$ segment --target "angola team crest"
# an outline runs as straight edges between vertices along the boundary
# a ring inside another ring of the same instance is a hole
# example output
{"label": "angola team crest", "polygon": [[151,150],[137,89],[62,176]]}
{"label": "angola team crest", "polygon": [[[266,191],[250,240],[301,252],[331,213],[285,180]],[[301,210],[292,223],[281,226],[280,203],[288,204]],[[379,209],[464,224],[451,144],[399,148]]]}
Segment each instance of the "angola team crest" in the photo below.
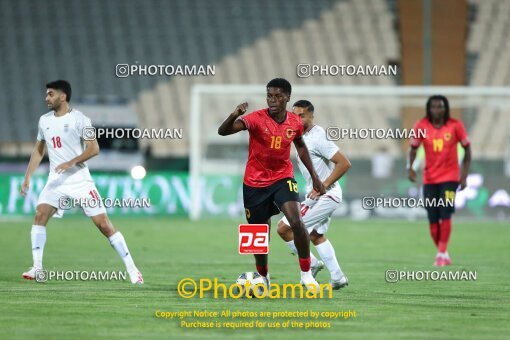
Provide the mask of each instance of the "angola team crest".
{"label": "angola team crest", "polygon": [[293,137],[294,135],[295,137],[296,131],[290,128],[289,128],[285,130],[286,137],[289,139]]}

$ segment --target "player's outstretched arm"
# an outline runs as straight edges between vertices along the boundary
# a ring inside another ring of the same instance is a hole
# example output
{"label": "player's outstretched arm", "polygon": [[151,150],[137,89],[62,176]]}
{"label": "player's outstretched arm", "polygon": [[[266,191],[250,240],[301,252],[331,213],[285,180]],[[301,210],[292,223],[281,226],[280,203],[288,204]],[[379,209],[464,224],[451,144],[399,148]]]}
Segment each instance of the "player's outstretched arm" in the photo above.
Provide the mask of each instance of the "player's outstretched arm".
{"label": "player's outstretched arm", "polygon": [[24,197],[29,189],[30,180],[33,173],[39,165],[44,155],[45,151],[45,142],[38,140],[35,144],[34,148],[32,152],[23,183],[21,187],[20,192]]}
{"label": "player's outstretched arm", "polygon": [[297,151],[299,157],[307,169],[311,176],[313,184],[313,189],[321,195],[326,192],[324,186],[322,182],[317,175],[314,168],[309,155],[308,149],[301,136],[293,141]]}
{"label": "player's outstretched arm", "polygon": [[460,183],[460,190],[463,190],[467,185],[467,177],[468,175],[471,162],[471,151],[470,144],[463,148],[465,149],[465,154],[464,158],[462,162],[461,174]]}
{"label": "player's outstretched arm", "polygon": [[99,154],[99,146],[96,139],[92,140],[84,140],[86,147],[84,152],[80,155],[67,162],[63,163],[56,167],[55,171],[58,173],[62,173],[69,169],[77,164],[82,163],[95,156]]}
{"label": "player's outstretched arm", "polygon": [[246,129],[246,127],[242,120],[238,120],[239,117],[245,113],[248,107],[248,103],[245,102],[237,106],[233,113],[230,114],[228,118],[224,121],[218,129],[218,134],[222,136],[230,135]]}
{"label": "player's outstretched arm", "polygon": [[413,164],[416,157],[417,152],[417,148],[412,146],[411,145],[409,152],[408,174],[408,179],[412,182],[416,182],[416,173],[413,168]]}

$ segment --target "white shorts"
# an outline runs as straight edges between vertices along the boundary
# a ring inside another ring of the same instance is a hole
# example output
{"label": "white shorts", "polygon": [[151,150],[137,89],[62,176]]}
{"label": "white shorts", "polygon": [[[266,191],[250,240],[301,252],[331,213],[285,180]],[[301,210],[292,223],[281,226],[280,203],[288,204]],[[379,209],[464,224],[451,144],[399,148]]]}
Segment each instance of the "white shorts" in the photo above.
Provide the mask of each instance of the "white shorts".
{"label": "white shorts", "polygon": [[[327,194],[320,196],[319,200],[315,201],[308,199],[301,203],[301,217],[309,234],[314,230],[320,234],[325,234],[327,231],[331,220],[331,216],[335,210],[339,207],[341,200],[335,196]],[[285,215],[280,221],[283,221],[286,225],[290,225]]]}
{"label": "white shorts", "polygon": [[[86,181],[70,184],[61,184],[56,181],[48,181],[40,194],[37,205],[46,204],[58,209],[54,216],[57,217],[62,217],[65,210],[70,209],[69,203],[73,200],[89,201],[97,197],[102,202],[101,198],[93,181]],[[82,205],[81,207],[85,214],[90,217],[105,213],[107,212],[103,204],[88,204],[86,205]]]}

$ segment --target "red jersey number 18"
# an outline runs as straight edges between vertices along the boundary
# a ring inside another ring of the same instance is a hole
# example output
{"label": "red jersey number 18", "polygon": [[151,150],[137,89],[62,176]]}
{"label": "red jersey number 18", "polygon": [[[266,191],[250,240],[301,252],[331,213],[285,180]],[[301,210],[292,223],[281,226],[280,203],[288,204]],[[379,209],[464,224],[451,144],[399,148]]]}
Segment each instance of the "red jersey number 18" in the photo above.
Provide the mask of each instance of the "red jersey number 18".
{"label": "red jersey number 18", "polygon": [[60,148],[62,147],[61,140],[59,136],[54,136],[56,137],[52,137],[53,146],[54,150],[56,148]]}

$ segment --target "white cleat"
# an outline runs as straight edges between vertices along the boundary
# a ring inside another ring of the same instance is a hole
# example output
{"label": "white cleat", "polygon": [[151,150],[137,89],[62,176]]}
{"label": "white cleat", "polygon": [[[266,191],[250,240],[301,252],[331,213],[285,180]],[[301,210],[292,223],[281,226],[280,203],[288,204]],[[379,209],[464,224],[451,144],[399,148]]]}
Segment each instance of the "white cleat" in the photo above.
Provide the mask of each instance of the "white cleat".
{"label": "white cleat", "polygon": [[37,267],[30,267],[30,269],[22,274],[22,277],[27,280],[34,280],[39,283],[46,283],[48,279],[47,272],[47,271]]}
{"label": "white cleat", "polygon": [[131,283],[134,284],[144,285],[144,280],[142,275],[140,271],[137,269],[134,270],[128,273],[130,278]]}
{"label": "white cleat", "polygon": [[322,270],[323,269],[325,265],[323,261],[319,260],[317,260],[317,262],[315,266],[311,266],[310,269],[313,277],[315,278],[317,276],[318,272]]}
{"label": "white cleat", "polygon": [[318,293],[320,288],[319,284],[317,282],[313,276],[312,277],[311,271],[310,271],[303,273],[302,271],[301,275],[301,279],[300,283],[305,286],[308,290],[315,290],[316,293]]}
{"label": "white cleat", "polygon": [[338,280],[331,280],[330,283],[333,290],[338,290],[347,286],[348,286],[348,280],[346,276],[344,275]]}
{"label": "white cleat", "polygon": [[30,267],[29,270],[21,274],[24,279],[30,280],[34,280],[36,277],[36,273],[37,269],[34,267]]}

